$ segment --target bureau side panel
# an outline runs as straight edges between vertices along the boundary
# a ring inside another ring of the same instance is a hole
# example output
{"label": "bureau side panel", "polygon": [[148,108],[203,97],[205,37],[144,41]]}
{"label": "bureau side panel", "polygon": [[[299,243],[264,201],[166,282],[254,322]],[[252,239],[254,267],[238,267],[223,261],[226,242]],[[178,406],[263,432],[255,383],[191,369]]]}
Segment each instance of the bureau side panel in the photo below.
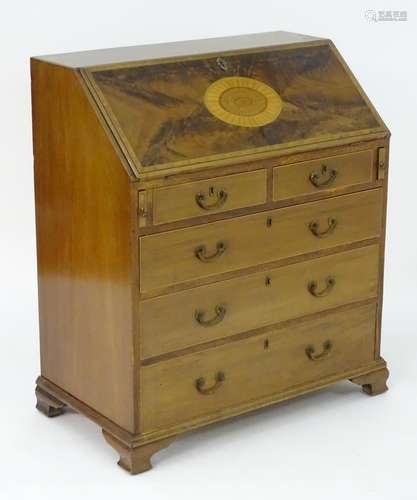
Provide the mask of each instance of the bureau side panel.
{"label": "bureau side panel", "polygon": [[41,362],[41,375],[128,431],[134,432],[133,326],[131,235],[132,231],[130,183],[122,165],[108,138],[76,72],[65,68],[32,60],[32,93],[33,105],[35,176]]}

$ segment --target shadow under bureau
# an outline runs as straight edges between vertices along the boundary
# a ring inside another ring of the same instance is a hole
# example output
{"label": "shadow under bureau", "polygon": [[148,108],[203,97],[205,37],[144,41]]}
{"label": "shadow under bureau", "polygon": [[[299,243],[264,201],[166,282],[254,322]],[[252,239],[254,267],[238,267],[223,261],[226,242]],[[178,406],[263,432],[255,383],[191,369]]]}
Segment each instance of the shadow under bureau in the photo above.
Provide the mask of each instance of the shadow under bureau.
{"label": "shadow under bureau", "polygon": [[256,35],[38,57],[31,59],[32,83],[41,358],[41,375],[36,382],[37,408],[49,416],[57,416],[69,405],[101,426],[105,438],[120,454],[119,465],[134,474],[151,468],[150,456],[165,446],[178,434],[348,379],[372,395],[385,391],[388,371],[380,353],[380,344],[389,132],[330,40],[282,32]]}

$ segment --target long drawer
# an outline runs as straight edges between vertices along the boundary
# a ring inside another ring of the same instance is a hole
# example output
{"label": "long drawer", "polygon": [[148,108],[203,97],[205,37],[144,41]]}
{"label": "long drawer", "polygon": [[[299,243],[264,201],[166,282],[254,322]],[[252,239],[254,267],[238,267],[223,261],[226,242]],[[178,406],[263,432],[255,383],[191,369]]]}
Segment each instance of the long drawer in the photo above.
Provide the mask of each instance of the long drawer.
{"label": "long drawer", "polygon": [[[142,301],[140,307],[141,357],[146,358],[221,338],[300,316],[313,313],[344,304],[371,298],[377,296],[378,278],[378,245],[365,247],[246,276]],[[317,291],[311,288],[312,283],[317,283]]]}
{"label": "long drawer", "polygon": [[313,320],[300,322],[290,328],[283,328],[207,350],[179,357],[141,368],[142,423],[144,432],[165,428],[215,413],[219,415],[222,410],[280,392],[300,384],[317,381],[326,376],[360,368],[374,360],[375,326],[375,305],[367,305],[349,311],[334,313]]}
{"label": "long drawer", "polygon": [[140,291],[145,292],[169,286],[292,256],[320,250],[351,242],[379,236],[381,228],[382,189],[368,191],[310,203],[279,209],[169,232],[140,237]]}

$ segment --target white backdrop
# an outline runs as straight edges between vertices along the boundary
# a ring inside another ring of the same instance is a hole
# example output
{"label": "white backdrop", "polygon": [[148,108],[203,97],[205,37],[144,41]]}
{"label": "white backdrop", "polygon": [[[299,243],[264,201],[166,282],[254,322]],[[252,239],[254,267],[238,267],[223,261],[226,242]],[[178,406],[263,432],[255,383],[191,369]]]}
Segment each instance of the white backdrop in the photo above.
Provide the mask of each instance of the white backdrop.
{"label": "white backdrop", "polygon": [[[393,2],[355,1],[344,2],[212,0],[208,2],[185,0],[54,1],[50,0],[20,1],[2,3],[0,26],[1,67],[0,74],[0,242],[0,319],[0,499],[65,499],[83,495],[105,499],[128,494],[148,500],[164,498],[193,499],[253,498],[366,499],[415,499],[417,495],[417,400],[415,396],[417,378],[416,283],[416,196],[417,178],[416,145],[417,122],[416,71],[417,9],[414,1]],[[34,410],[34,381],[39,372],[31,128],[29,59],[31,55],[269,31],[280,29],[332,38],[391,130],[390,185],[382,352],[391,367],[390,392],[370,399],[348,383],[223,424],[185,436],[153,458],[157,467],[148,473],[132,478],[115,466],[116,454],[103,440],[96,426],[74,412],[50,421]],[[365,10],[407,10],[407,22],[375,22],[365,19]]]}

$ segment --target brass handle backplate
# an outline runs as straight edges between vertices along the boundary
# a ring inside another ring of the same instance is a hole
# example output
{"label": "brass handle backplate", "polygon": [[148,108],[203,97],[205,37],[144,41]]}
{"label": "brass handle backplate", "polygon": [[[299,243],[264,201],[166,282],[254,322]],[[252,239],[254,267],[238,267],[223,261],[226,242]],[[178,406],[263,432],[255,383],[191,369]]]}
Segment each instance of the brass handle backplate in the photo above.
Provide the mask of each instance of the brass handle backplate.
{"label": "brass handle backplate", "polygon": [[208,395],[212,394],[218,390],[221,386],[225,379],[225,375],[224,373],[219,371],[215,376],[215,383],[210,387],[205,388],[204,385],[205,387],[206,382],[204,377],[201,377],[196,380],[195,385],[198,392],[204,395]]}
{"label": "brass handle backplate", "polygon": [[227,199],[228,195],[226,191],[222,190],[215,190],[214,187],[210,187],[208,191],[208,196],[201,192],[195,195],[195,199],[198,206],[202,209],[208,211],[217,209],[224,205]]}
{"label": "brass handle backplate", "polygon": [[223,241],[219,241],[216,245],[216,250],[214,253],[210,254],[207,253],[207,249],[205,245],[201,245],[195,248],[195,254],[198,259],[202,262],[208,263],[214,261],[220,257],[224,253],[226,249],[226,245]]}
{"label": "brass handle backplate", "polygon": [[308,358],[314,361],[322,359],[330,355],[333,345],[331,341],[330,340],[326,340],[323,344],[323,351],[318,354],[316,354],[315,346],[311,345],[307,346],[306,351],[305,351]]}
{"label": "brass handle backplate", "polygon": [[198,323],[202,326],[207,327],[213,326],[221,322],[224,318],[226,314],[226,307],[223,305],[215,305],[215,316],[210,319],[206,320],[204,319],[205,315],[205,312],[200,310],[195,311],[195,318]]}
{"label": "brass handle backplate", "polygon": [[325,281],[326,282],[326,286],[323,290],[318,290],[318,285],[317,281],[313,280],[308,283],[308,292],[315,297],[319,298],[323,297],[327,295],[331,292],[334,287],[336,283],[336,281],[334,277],[328,276]]}
{"label": "brass handle backplate", "polygon": [[337,172],[334,168],[329,170],[326,165],[322,165],[321,172],[312,172],[309,177],[310,182],[317,188],[322,188],[329,187],[335,180],[337,176]]}
{"label": "brass handle backplate", "polygon": [[337,220],[333,217],[329,217],[328,220],[328,226],[325,230],[321,231],[320,230],[320,223],[317,221],[311,221],[309,224],[309,228],[312,234],[318,238],[324,238],[332,234],[334,231],[337,225]]}

